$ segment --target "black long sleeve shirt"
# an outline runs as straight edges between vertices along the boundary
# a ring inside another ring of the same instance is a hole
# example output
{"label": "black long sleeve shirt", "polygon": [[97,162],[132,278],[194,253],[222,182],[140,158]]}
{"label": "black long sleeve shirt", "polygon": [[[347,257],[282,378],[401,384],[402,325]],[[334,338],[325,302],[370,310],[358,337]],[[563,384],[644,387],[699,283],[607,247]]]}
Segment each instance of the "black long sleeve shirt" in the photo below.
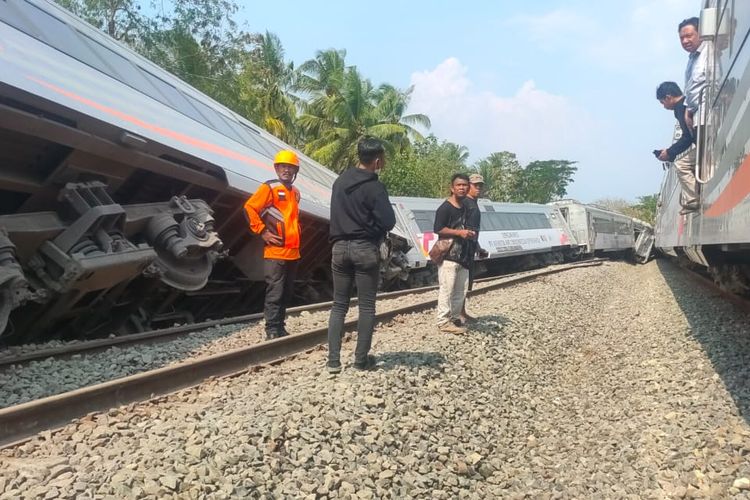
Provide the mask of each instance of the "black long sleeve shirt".
{"label": "black long sleeve shirt", "polygon": [[386,188],[379,180],[377,174],[357,167],[351,167],[343,172],[335,181],[332,188],[330,230],[330,241],[363,239],[377,243],[383,240],[386,235],[395,226],[396,218]]}
{"label": "black long sleeve shirt", "polygon": [[684,98],[674,107],[674,115],[680,126],[682,133],[680,139],[669,147],[667,150],[670,162],[674,161],[678,155],[690,148],[691,145],[695,143],[695,139],[693,135],[693,131],[689,129],[685,121],[685,113],[686,107]]}

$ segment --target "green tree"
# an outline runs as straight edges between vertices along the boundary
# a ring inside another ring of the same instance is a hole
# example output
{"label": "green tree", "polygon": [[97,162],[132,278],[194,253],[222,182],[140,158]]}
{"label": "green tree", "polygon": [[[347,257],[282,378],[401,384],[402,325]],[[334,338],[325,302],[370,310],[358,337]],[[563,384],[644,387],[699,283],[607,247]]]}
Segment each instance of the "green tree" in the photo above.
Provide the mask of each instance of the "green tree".
{"label": "green tree", "polygon": [[634,216],[642,220],[651,224],[655,224],[658,200],[658,194],[651,194],[638,197],[638,203],[637,203],[631,207],[634,211]]}
{"label": "green tree", "polygon": [[532,161],[524,168],[521,186],[521,196],[519,201],[538,203],[547,203],[555,199],[559,199],[565,196],[567,192],[567,187],[576,171],[575,161],[563,160]]}
{"label": "green tree", "polygon": [[286,61],[283,46],[277,35],[268,32],[257,36],[254,41],[254,48],[248,53],[239,77],[240,95],[240,107],[242,114],[262,126],[272,134],[292,144],[297,144],[299,137],[296,121],[297,115],[296,99],[292,92],[295,75],[293,63]]}
{"label": "green tree", "polygon": [[411,140],[422,138],[412,125],[429,125],[429,120],[423,115],[403,115],[408,103],[411,90],[401,91],[387,85],[376,88],[352,66],[345,66],[345,51],[328,50],[317,52],[316,58],[301,65],[296,87],[311,98],[302,106],[304,111],[298,121],[305,135],[305,151],[321,163],[338,172],[351,165],[356,164],[356,144],[364,136],[373,136],[383,140],[390,156],[396,156],[408,148]]}
{"label": "green tree", "polygon": [[448,196],[451,175],[458,172],[469,172],[466,163],[469,153],[466,147],[445,141],[439,141],[434,135],[430,135],[423,140],[414,142],[410,150],[405,151],[391,160],[382,174],[381,178],[388,188],[390,194],[396,196],[414,196],[436,198]]}
{"label": "green tree", "polygon": [[149,20],[141,14],[141,4],[136,0],[56,0],[60,5],[92,25],[100,29],[115,39],[131,43],[139,37],[144,31],[149,29]]}
{"label": "green tree", "polygon": [[143,35],[135,48],[152,61],[231,109],[241,110],[241,83],[238,70],[242,65],[249,50],[258,41],[258,37],[241,30],[233,18],[240,6],[233,0],[175,0],[160,5],[161,9],[154,19],[152,28]]}
{"label": "green tree", "polygon": [[591,203],[593,204],[612,211],[624,214],[629,215],[632,208],[632,203],[627,200],[622,198],[610,197],[604,197],[606,198],[601,198],[594,201]]}
{"label": "green tree", "polygon": [[485,183],[484,196],[494,201],[507,202],[520,201],[521,195],[521,187],[523,176],[523,170],[515,154],[507,151],[491,153],[489,156],[480,160],[475,164],[474,169],[482,175]]}

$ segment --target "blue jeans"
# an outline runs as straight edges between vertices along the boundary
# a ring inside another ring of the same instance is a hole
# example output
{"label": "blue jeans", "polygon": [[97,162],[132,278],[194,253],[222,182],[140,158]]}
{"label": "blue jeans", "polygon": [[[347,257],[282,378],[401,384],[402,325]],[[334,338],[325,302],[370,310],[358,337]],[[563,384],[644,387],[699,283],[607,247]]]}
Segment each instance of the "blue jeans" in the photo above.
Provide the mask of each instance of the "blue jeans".
{"label": "blue jeans", "polygon": [[344,321],[349,308],[350,298],[356,283],[359,310],[357,343],[355,351],[355,363],[365,363],[370,350],[375,321],[375,305],[379,276],[380,255],[378,247],[374,242],[362,240],[335,241],[332,251],[332,263],[334,294],[334,299],[329,321],[328,338],[329,348],[328,363],[339,363]]}

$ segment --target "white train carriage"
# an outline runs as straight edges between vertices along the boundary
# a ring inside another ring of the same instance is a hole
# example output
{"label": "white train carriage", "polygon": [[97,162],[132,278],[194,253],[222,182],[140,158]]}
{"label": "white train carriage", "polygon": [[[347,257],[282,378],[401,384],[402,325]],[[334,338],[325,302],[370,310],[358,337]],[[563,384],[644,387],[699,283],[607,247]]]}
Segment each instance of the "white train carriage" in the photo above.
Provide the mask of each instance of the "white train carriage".
{"label": "white train carriage", "polygon": [[[533,204],[498,203],[480,199],[478,203],[482,215],[479,242],[489,253],[487,258],[477,260],[477,275],[489,272],[507,272],[562,261],[576,256],[578,246],[563,218],[555,207]],[[435,281],[435,267],[429,259],[429,250],[438,238],[433,231],[436,210],[443,203],[443,199],[404,197],[390,197],[397,216],[397,230],[408,237],[413,245],[407,255],[409,271],[407,286],[425,285]]]}
{"label": "white train carriage", "polygon": [[589,255],[599,252],[615,252],[633,249],[635,244],[633,218],[598,207],[584,204],[574,200],[561,200],[550,203],[552,205],[558,207],[562,215],[568,223],[570,228],[579,244],[583,253]]}
{"label": "white train carriage", "polygon": [[750,168],[750,114],[748,110],[750,90],[750,3],[724,0],[703,0],[700,25],[701,36],[708,52],[707,79],[701,116],[696,122],[703,125],[698,127],[696,178],[699,186],[700,207],[698,211],[680,215],[680,200],[681,186],[674,168],[667,168],[661,188],[656,228],[656,245],[664,253],[683,256],[709,269],[717,282],[729,291],[747,293],[750,288]]}

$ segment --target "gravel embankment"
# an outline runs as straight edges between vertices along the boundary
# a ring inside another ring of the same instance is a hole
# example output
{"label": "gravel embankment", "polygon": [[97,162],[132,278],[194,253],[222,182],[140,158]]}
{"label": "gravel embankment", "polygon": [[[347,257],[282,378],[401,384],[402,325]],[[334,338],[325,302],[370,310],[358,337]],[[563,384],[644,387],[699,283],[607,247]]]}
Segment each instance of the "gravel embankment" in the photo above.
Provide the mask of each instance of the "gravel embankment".
{"label": "gravel embankment", "polygon": [[[0,455],[0,498],[179,498],[680,498],[685,497],[750,498],[750,427],[746,419],[750,403],[750,341],[747,317],[654,261],[645,267],[618,263],[567,272],[478,297],[470,305],[481,317],[473,332],[462,337],[438,334],[431,313],[404,316],[378,328],[374,350],[381,355],[378,371],[359,374],[347,364],[341,376],[329,376],[323,372],[324,349],[279,365],[230,379],[214,381],[152,403],[132,405],[73,423],[59,433],[42,435]],[[346,344],[345,360],[354,345]]]}
{"label": "gravel embankment", "polygon": [[[104,351],[87,353],[65,358],[48,358],[0,370],[0,408],[6,407],[135,374],[179,363],[244,347],[265,341],[264,326],[262,320],[249,323],[222,325],[176,337],[163,342],[138,344],[119,347],[115,346]],[[328,326],[329,310],[311,312],[305,311],[292,314],[287,318],[287,329],[293,334]],[[401,307],[435,298],[435,290],[378,301],[377,306],[378,311]],[[18,347],[13,351],[15,355],[62,345],[59,341],[49,343]],[[358,308],[353,304],[346,320],[357,319]],[[483,282],[477,288],[489,285]]]}

